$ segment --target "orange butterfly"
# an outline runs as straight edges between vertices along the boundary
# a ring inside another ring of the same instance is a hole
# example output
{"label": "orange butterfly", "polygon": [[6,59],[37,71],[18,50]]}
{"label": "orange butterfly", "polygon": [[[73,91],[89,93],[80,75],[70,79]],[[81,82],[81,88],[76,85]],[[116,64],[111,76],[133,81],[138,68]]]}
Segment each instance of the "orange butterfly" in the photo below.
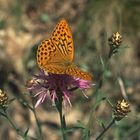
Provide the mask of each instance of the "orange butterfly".
{"label": "orange butterfly", "polygon": [[92,78],[91,74],[88,73],[81,70],[76,66],[73,63],[74,51],[74,47],[71,30],[67,23],[65,19],[62,19],[57,25],[54,30],[51,37],[48,39],[43,41],[39,46],[37,52],[37,62],[40,68],[47,72],[55,74],[65,74],[69,75],[86,80],[91,80]]}

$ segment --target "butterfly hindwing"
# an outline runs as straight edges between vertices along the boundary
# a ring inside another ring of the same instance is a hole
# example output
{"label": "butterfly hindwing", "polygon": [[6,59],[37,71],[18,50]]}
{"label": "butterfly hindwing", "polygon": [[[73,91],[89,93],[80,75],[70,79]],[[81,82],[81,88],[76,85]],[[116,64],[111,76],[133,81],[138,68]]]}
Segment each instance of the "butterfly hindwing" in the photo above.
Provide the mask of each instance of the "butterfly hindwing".
{"label": "butterfly hindwing", "polygon": [[73,65],[68,66],[66,70],[66,74],[76,77],[87,80],[91,80],[92,79],[92,75],[89,73],[81,70],[76,66],[72,64]]}

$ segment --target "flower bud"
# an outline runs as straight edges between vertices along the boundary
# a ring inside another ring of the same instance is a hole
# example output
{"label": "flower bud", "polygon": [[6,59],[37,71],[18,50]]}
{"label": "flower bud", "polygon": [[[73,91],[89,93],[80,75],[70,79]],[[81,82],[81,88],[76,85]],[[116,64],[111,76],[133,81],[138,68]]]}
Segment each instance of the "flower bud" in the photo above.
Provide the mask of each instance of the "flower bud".
{"label": "flower bud", "polygon": [[7,107],[8,103],[8,98],[7,94],[0,89],[0,107],[3,108]]}
{"label": "flower bud", "polygon": [[118,121],[119,121],[125,117],[131,110],[130,111],[130,106],[128,102],[123,99],[122,101],[118,101],[116,105],[113,110],[115,120]]}
{"label": "flower bud", "polygon": [[110,46],[114,46],[119,47],[121,45],[122,41],[122,37],[117,31],[116,33],[112,33],[114,34],[108,39],[108,42]]}
{"label": "flower bud", "polygon": [[29,88],[38,82],[37,81],[34,77],[33,79],[32,79],[28,81],[27,82],[26,84],[28,88]]}

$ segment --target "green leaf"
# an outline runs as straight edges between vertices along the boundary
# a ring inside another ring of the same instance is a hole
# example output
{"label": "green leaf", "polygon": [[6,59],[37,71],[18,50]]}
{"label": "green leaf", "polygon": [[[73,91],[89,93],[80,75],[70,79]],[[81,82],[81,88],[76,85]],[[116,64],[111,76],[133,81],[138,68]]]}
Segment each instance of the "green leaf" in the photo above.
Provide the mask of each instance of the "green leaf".
{"label": "green leaf", "polygon": [[82,123],[79,119],[77,122],[78,122],[77,126],[82,128],[86,128],[85,124],[83,124],[83,121]]}
{"label": "green leaf", "polygon": [[90,131],[88,129],[84,129],[86,130],[83,130],[82,140],[89,140],[90,138]]}
{"label": "green leaf", "polygon": [[4,113],[0,112],[0,115],[5,117],[6,115]]}
{"label": "green leaf", "polygon": [[19,99],[19,102],[26,107],[32,110],[33,112],[33,109],[27,102],[22,99]]}
{"label": "green leaf", "polygon": [[86,128],[79,126],[73,126],[75,127],[68,128],[64,131],[69,132],[73,132],[78,130],[82,130]]}
{"label": "green leaf", "polygon": [[15,98],[11,98],[13,99],[9,99],[8,102],[10,104],[17,99]]}
{"label": "green leaf", "polygon": [[29,127],[28,127],[24,134],[25,138],[26,137],[29,131]]}
{"label": "green leaf", "polygon": [[102,66],[103,70],[105,70],[106,69],[104,61],[102,57],[100,55],[100,59]]}

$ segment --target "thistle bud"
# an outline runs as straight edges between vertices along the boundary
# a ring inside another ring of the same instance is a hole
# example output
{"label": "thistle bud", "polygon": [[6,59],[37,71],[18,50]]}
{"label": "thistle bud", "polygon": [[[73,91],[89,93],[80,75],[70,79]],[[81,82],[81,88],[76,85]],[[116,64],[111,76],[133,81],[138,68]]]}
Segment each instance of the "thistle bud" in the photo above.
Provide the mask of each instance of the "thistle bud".
{"label": "thistle bud", "polygon": [[113,33],[113,34],[108,40],[110,46],[114,46],[119,47],[121,45],[122,41],[122,36],[117,32],[115,33]]}
{"label": "thistle bud", "polygon": [[108,41],[110,48],[109,55],[108,55],[110,59],[112,55],[118,52],[118,49],[122,42],[122,37],[117,31],[116,33],[112,33],[114,34],[108,39]]}
{"label": "thistle bud", "polygon": [[125,117],[131,110],[130,111],[130,106],[128,102],[123,99],[122,101],[118,101],[116,105],[113,110],[114,115],[114,119],[117,121],[119,121]]}
{"label": "thistle bud", "polygon": [[7,94],[0,89],[0,107],[2,108],[6,108],[8,104],[8,98]]}
{"label": "thistle bud", "polygon": [[34,78],[28,81],[27,82],[26,84],[28,88],[32,87],[33,85],[37,83],[36,79]]}

